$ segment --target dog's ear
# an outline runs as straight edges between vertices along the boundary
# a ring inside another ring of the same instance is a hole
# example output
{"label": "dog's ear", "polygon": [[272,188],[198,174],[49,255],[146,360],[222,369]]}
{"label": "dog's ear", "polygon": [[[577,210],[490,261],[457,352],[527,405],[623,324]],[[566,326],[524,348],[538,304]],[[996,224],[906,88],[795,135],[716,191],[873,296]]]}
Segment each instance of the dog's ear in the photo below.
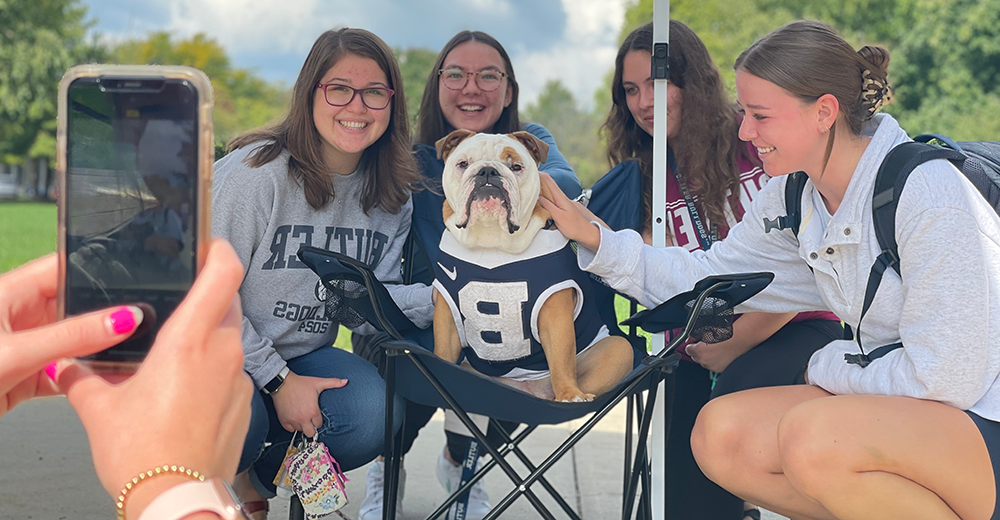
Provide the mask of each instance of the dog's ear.
{"label": "dog's ear", "polygon": [[477,133],[469,130],[459,129],[450,133],[436,142],[435,147],[437,151],[437,157],[445,161],[450,154],[463,140],[476,134]]}
{"label": "dog's ear", "polygon": [[507,135],[512,138],[520,142],[527,149],[534,159],[537,165],[541,165],[547,157],[549,145],[529,132],[525,131],[518,131]]}

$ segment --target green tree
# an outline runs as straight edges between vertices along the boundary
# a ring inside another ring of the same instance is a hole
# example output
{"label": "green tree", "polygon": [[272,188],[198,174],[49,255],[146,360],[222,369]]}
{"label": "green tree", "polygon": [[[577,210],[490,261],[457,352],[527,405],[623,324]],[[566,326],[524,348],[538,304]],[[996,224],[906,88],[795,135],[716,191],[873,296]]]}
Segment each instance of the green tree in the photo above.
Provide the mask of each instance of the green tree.
{"label": "green tree", "polygon": [[438,54],[428,48],[416,47],[404,49],[396,48],[394,52],[399,64],[403,81],[408,114],[411,124],[411,129],[415,129],[419,108],[427,80]]}
{"label": "green tree", "polygon": [[[793,19],[793,14],[776,0],[771,0],[776,4],[764,9],[756,4],[768,0],[752,0],[737,2],[726,0],[672,0],[670,17],[687,25],[701,38],[721,73],[729,91],[735,94],[733,65],[741,52],[755,41],[782,24]],[[626,8],[625,19],[619,41],[623,40],[632,30],[653,20],[653,0],[636,0]]]}
{"label": "green tree", "polygon": [[92,23],[86,20],[87,9],[77,0],[0,0],[0,162],[21,163],[30,158],[54,159],[58,83],[65,71],[76,64],[99,60],[102,56],[101,50],[86,38],[86,30]]}
{"label": "green tree", "polygon": [[949,2],[918,0],[915,8],[921,15],[899,35],[898,44],[893,48],[889,79],[897,98],[888,109],[910,133],[943,133],[959,140],[997,140],[1000,136],[1000,0],[961,0]]}
{"label": "green tree", "polygon": [[243,132],[274,122],[285,113],[290,93],[283,85],[269,83],[250,70],[233,67],[223,47],[214,40],[203,34],[197,34],[190,38],[175,41],[168,32],[153,32],[144,38],[124,41],[113,46],[109,52],[110,58],[114,63],[133,64],[183,65],[198,68],[208,75],[212,83],[214,94],[213,124],[217,143],[224,143]]}
{"label": "green tree", "polygon": [[[908,31],[917,19],[926,16],[917,10],[915,0],[841,0],[837,2],[830,2],[826,0],[755,0],[759,8],[767,12],[778,10],[787,11],[794,19],[810,19],[821,20],[836,28],[848,41],[861,42],[879,42],[891,46],[897,44],[900,37]],[[940,0],[934,2],[940,4]]]}
{"label": "green tree", "polygon": [[552,134],[562,154],[574,169],[583,186],[590,186],[607,171],[606,161],[603,157],[604,147],[598,138],[597,131],[601,121],[597,115],[579,107],[571,92],[558,80],[549,80],[537,100],[525,108],[520,115],[522,120],[538,123],[546,127]]}

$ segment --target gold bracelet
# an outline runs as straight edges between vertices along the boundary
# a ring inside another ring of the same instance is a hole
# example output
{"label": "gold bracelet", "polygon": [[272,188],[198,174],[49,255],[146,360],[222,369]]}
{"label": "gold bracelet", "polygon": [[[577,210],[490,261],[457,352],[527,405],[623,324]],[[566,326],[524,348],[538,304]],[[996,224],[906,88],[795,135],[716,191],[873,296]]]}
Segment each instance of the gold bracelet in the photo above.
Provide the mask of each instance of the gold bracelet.
{"label": "gold bracelet", "polygon": [[171,465],[163,465],[141,473],[126,483],[120,494],[117,498],[116,507],[116,516],[117,520],[124,520],[125,516],[125,503],[127,495],[141,482],[147,481],[156,476],[170,474],[188,477],[200,481],[205,481],[205,476],[199,472],[183,466]]}

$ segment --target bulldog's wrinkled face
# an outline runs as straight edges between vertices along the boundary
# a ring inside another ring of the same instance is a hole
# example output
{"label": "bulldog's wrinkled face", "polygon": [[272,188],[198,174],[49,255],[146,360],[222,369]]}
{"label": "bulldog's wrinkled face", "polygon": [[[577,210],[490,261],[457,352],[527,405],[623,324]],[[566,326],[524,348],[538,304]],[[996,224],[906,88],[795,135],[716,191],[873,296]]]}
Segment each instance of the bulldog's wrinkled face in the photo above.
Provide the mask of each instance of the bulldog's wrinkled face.
{"label": "bulldog's wrinkled face", "polygon": [[439,155],[445,160],[442,182],[446,198],[444,213],[445,223],[459,241],[468,247],[495,247],[514,253],[522,251],[548,218],[539,205],[536,209],[540,188],[537,162],[547,154],[547,145],[529,133],[521,132],[506,135],[490,134],[478,134],[463,130],[456,130],[437,143]]}

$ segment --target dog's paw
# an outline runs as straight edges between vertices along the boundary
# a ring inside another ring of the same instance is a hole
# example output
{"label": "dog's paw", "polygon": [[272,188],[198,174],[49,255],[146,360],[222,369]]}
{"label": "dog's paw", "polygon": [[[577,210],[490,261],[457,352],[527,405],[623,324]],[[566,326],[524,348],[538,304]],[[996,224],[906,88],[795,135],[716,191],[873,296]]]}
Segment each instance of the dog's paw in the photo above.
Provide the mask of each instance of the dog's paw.
{"label": "dog's paw", "polygon": [[594,400],[596,396],[593,394],[588,393],[584,393],[580,390],[569,395],[557,396],[555,400],[562,402],[571,402],[575,403],[584,402],[589,402]]}

